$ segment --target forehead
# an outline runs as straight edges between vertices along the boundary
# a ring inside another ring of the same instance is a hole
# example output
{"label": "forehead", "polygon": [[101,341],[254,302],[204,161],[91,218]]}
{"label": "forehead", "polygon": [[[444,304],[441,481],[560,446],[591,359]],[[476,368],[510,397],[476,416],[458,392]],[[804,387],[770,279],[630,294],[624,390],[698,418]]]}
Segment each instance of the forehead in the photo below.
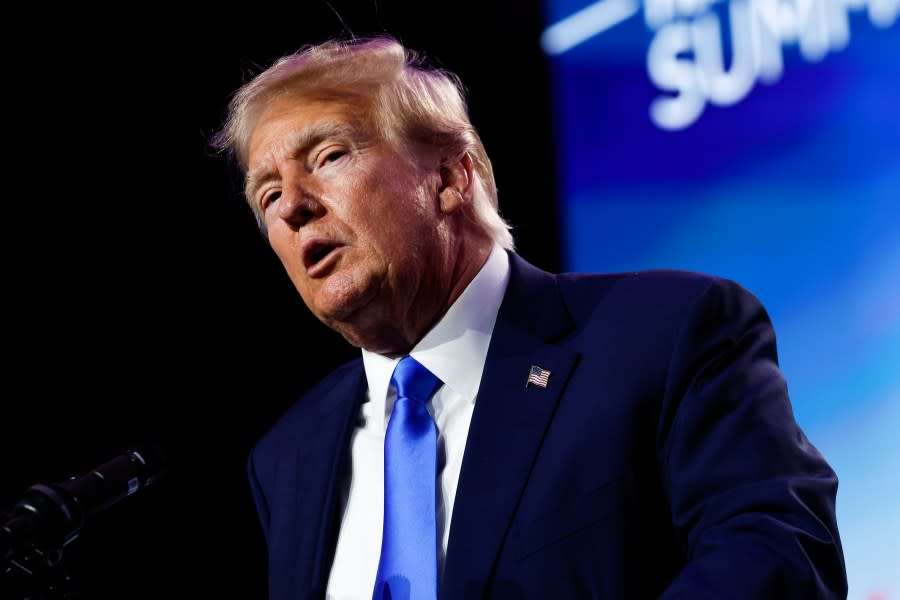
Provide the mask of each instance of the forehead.
{"label": "forehead", "polygon": [[297,150],[334,137],[358,139],[373,137],[374,128],[369,111],[358,102],[353,102],[347,99],[324,99],[285,95],[272,100],[262,109],[249,138],[247,157],[250,170],[261,167],[264,163],[275,159],[282,153],[291,153]]}

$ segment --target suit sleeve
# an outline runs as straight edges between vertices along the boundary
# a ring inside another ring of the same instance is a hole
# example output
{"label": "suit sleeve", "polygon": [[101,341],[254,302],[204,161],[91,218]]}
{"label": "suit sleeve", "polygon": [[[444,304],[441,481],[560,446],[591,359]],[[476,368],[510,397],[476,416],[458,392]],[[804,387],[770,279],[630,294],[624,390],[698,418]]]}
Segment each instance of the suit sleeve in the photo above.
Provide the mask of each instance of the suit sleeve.
{"label": "suit sleeve", "polygon": [[249,456],[247,462],[247,471],[248,481],[254,503],[262,530],[267,543],[269,538],[269,514],[268,505],[260,483],[255,463],[256,454],[257,450],[255,449]]}
{"label": "suit sleeve", "polygon": [[659,459],[677,541],[686,564],[663,595],[662,599],[785,598],[826,599],[847,597],[847,583],[844,561],[835,515],[837,475],[806,437],[794,418],[785,379],[778,365],[774,330],[765,309],[753,295],[732,282],[717,279],[695,302],[683,322],[669,365],[658,433]]}

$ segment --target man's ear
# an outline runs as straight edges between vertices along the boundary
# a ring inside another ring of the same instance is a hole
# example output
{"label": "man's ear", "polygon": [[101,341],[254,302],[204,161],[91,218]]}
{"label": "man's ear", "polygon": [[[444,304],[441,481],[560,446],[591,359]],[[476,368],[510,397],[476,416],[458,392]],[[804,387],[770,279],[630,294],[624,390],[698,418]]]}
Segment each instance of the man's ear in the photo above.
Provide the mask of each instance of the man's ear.
{"label": "man's ear", "polygon": [[449,215],[462,206],[471,202],[473,193],[472,187],[474,166],[471,158],[466,151],[460,157],[445,161],[440,168],[441,182],[439,192],[440,208],[442,214]]}

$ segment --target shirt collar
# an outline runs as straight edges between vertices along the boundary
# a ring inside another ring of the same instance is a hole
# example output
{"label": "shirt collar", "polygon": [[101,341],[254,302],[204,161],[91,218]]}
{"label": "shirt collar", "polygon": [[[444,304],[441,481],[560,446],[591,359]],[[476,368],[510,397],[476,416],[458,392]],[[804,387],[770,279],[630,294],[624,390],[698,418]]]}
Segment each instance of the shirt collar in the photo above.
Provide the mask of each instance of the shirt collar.
{"label": "shirt collar", "polygon": [[[485,264],[436,325],[415,345],[410,354],[433,373],[449,388],[474,403],[479,386],[493,329],[509,278],[509,257],[503,248],[495,244]],[[368,384],[371,415],[383,415],[392,373],[400,357],[392,358],[362,349],[362,356]]]}

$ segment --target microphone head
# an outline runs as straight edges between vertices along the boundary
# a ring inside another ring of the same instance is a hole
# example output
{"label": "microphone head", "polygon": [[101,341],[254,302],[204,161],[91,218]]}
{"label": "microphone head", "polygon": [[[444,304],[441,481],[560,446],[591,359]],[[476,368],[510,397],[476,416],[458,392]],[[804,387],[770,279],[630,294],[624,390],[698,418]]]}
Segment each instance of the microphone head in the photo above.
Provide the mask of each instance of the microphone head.
{"label": "microphone head", "polygon": [[112,505],[155,482],[166,473],[166,457],[159,446],[147,445],[133,448],[86,473],[79,476],[73,477],[57,486],[74,501],[85,516],[89,516]]}
{"label": "microphone head", "polygon": [[76,538],[86,519],[159,480],[167,471],[165,454],[158,445],[146,445],[133,448],[88,472],[59,483],[38,483],[29,488],[10,514],[4,516],[5,523],[0,526],[0,554],[7,559],[15,552],[28,547],[61,548]]}

